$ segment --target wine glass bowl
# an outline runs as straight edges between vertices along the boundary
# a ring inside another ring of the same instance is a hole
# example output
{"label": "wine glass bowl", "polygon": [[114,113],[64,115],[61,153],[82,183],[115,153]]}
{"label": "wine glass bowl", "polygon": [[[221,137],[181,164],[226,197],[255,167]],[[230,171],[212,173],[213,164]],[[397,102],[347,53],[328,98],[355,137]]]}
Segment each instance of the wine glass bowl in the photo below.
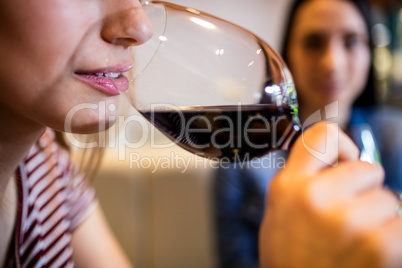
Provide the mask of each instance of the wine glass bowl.
{"label": "wine glass bowl", "polygon": [[[135,66],[129,72],[124,74],[129,80],[129,89],[124,88],[121,93],[126,95],[131,105],[169,138],[183,148],[197,155],[218,160],[239,161],[248,161],[279,149],[288,149],[301,131],[298,115],[297,97],[292,77],[282,58],[265,42],[253,33],[234,24],[198,10],[162,1],[144,2],[143,9],[153,25],[153,37],[143,45],[129,48]],[[374,145],[374,140],[367,128],[359,131],[363,145],[361,160],[379,164],[379,154]],[[402,214],[402,194],[391,190],[399,198],[398,215]],[[116,82],[115,87],[121,89]]]}
{"label": "wine glass bowl", "polygon": [[204,12],[170,3],[158,1],[144,3],[143,8],[152,23],[154,32],[153,37],[143,45],[131,48],[134,65],[133,69],[128,73],[130,84],[129,90],[124,92],[132,105],[154,125],[180,146],[189,151],[208,158],[227,158],[231,161],[243,161],[264,155],[273,150],[286,148],[290,141],[290,137],[300,130],[297,112],[297,98],[292,77],[286,65],[279,55],[265,42],[254,34],[234,24]]}
{"label": "wine glass bowl", "polygon": [[[236,105],[239,100],[244,104],[252,104],[270,101],[288,102],[287,97],[295,102],[295,96],[285,96],[289,89],[294,87],[292,78],[281,57],[262,40],[250,32],[240,27],[216,17],[191,8],[183,7],[170,3],[156,1],[144,3],[143,8],[152,23],[154,31],[153,37],[144,45],[133,48],[134,66],[134,86],[138,89],[130,91],[130,99],[134,107],[138,109],[149,109],[149,103],[166,102],[181,106],[226,105]],[[275,86],[272,90],[264,91],[268,86]]]}

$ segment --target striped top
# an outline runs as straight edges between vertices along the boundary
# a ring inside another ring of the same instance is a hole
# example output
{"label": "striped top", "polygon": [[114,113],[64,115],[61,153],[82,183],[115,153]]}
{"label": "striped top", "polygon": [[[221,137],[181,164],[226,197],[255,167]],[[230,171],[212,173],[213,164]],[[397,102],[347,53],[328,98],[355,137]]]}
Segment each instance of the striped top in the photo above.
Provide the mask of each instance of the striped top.
{"label": "striped top", "polygon": [[82,174],[74,176],[75,172],[74,166],[70,160],[68,152],[60,148],[56,142],[54,133],[49,128],[31,149],[25,159],[21,162],[17,171],[18,202],[17,225],[15,232],[15,251],[14,262],[17,267],[73,267],[71,242],[72,232],[96,206],[97,202],[94,191],[89,185]]}

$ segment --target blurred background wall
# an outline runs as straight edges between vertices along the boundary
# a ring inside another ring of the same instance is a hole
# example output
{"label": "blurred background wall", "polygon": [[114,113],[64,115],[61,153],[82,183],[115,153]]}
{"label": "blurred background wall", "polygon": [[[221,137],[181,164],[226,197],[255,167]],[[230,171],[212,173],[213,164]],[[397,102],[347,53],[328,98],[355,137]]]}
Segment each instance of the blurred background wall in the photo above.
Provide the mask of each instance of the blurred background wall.
{"label": "blurred background wall", "polygon": [[375,50],[375,61],[374,61],[378,85],[378,98],[384,103],[402,108],[402,0],[372,0],[375,7],[375,20],[376,24],[373,29],[374,33],[376,49]]}
{"label": "blurred background wall", "polygon": [[[115,127],[110,132],[116,136],[114,146],[106,151],[102,167],[94,182],[100,201],[111,226],[135,266],[141,268],[212,268],[217,267],[211,197],[211,174],[213,170],[213,163],[195,157],[176,146],[163,149],[155,149],[149,141],[139,148],[130,148],[126,146],[127,141],[134,143],[141,139],[142,131],[155,131],[155,141],[159,144],[166,144],[168,141],[162,134],[155,130],[133,110],[130,110],[135,119],[123,126],[123,132],[119,134]],[[384,102],[401,107],[402,93],[402,13],[399,1],[381,1],[376,9],[376,21],[382,23],[377,28],[376,70],[378,77],[379,97]],[[250,30],[265,40],[277,51],[280,46],[280,36],[288,0],[175,0],[172,2],[201,10],[226,19]],[[156,169],[152,159],[160,159],[171,163]],[[181,161],[191,161],[187,170]]]}

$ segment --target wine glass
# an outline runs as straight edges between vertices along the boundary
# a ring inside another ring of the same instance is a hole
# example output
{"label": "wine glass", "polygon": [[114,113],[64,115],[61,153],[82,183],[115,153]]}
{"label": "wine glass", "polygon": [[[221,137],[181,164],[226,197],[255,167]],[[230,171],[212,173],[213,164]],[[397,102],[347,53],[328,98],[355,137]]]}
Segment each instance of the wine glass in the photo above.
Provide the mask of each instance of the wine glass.
{"label": "wine glass", "polygon": [[287,67],[281,58],[268,44],[252,33],[236,25],[200,11],[170,3],[158,1],[144,2],[143,9],[153,24],[154,36],[144,45],[132,48],[134,67],[126,76],[130,77],[129,90],[121,92],[128,97],[131,105],[168,137],[182,148],[203,157],[231,161],[248,161],[278,149],[287,149],[295,135],[300,132],[297,105],[297,97],[292,77]]}
{"label": "wine glass", "polygon": [[[267,154],[275,150],[287,150],[301,132],[301,126],[298,116],[297,97],[292,77],[284,61],[266,42],[247,30],[212,15],[194,9],[160,1],[144,2],[143,8],[153,26],[154,36],[144,45],[130,48],[134,66],[125,76],[129,78],[128,90],[118,83],[114,84],[127,98],[133,107],[170,139],[186,150],[200,156],[221,161],[248,161]],[[380,164],[379,153],[370,129],[365,126],[356,131],[361,136],[362,146],[360,160]],[[401,202],[402,194],[391,190]],[[402,213],[400,204],[397,213]]]}

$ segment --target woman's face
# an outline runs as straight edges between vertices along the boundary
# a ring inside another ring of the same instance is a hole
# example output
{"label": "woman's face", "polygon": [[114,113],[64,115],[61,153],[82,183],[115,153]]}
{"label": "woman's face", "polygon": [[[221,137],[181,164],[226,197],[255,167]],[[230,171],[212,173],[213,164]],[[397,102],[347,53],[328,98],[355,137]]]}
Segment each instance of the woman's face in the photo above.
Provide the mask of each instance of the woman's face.
{"label": "woman's face", "polygon": [[296,14],[295,20],[291,31],[288,52],[288,63],[295,81],[301,107],[317,110],[337,100],[341,106],[350,108],[354,101],[361,93],[366,83],[370,67],[371,57],[367,31],[364,21],[357,8],[351,2],[339,0],[311,0],[302,5]]}
{"label": "woman's face", "polygon": [[[127,80],[118,74],[132,67],[132,63],[128,47],[141,44],[151,37],[152,31],[150,23],[143,12],[139,1],[125,0],[12,0],[14,1],[0,1],[0,110],[3,116],[11,116],[17,120],[48,126],[63,131],[65,120],[72,122],[71,127],[74,132],[87,133],[97,131],[99,123],[109,124],[113,120],[118,93],[116,85],[123,89],[127,88]],[[105,78],[106,75],[113,76],[113,82]]]}

